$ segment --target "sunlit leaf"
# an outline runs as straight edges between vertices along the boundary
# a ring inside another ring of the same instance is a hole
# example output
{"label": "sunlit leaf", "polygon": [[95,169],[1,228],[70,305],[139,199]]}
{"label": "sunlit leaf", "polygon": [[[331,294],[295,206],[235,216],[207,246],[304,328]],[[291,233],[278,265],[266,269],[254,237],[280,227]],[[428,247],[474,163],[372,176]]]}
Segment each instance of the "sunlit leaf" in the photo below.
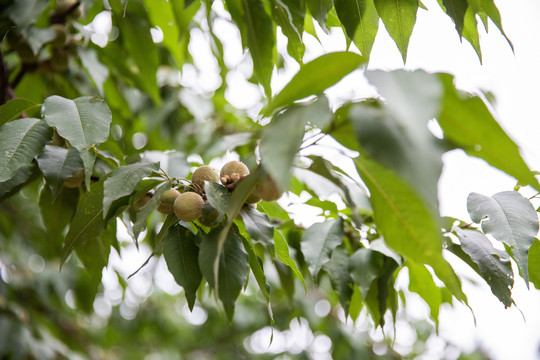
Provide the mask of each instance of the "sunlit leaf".
{"label": "sunlit leaf", "polygon": [[409,290],[418,294],[429,306],[431,317],[438,326],[439,318],[439,309],[442,302],[442,296],[441,289],[436,284],[429,270],[423,265],[408,260],[405,265],[407,266],[409,275]]}
{"label": "sunlit leaf", "polygon": [[442,111],[438,120],[446,138],[465,150],[469,155],[478,157],[483,159],[493,166],[500,169],[519,180],[522,184],[528,184],[540,191],[540,184],[522,158],[518,147],[496,121],[486,105],[479,97],[472,97],[458,92],[453,83],[452,75],[440,74],[445,90]]}
{"label": "sunlit leaf", "polygon": [[535,239],[529,250],[528,262],[529,276],[530,280],[534,285],[536,289],[540,289],[540,240]]}
{"label": "sunlit leaf", "polygon": [[379,16],[374,5],[373,0],[354,1],[344,0],[335,0],[334,5],[339,18],[345,28],[347,35],[354,43],[358,48],[363,56],[369,58],[377,33],[379,24]]}
{"label": "sunlit leaf", "polygon": [[509,246],[512,257],[516,260],[522,276],[528,286],[529,281],[528,268],[528,252],[539,230],[539,222],[537,213],[529,201],[516,191],[504,191],[496,194],[490,197],[475,193],[470,194],[467,201],[467,207],[472,220],[477,223],[481,223],[484,233],[492,235],[495,239],[504,243]]}
{"label": "sunlit leaf", "polygon": [[295,262],[290,256],[289,251],[289,247],[286,240],[283,235],[280,231],[275,231],[274,234],[275,249],[278,260],[289,267],[295,275],[302,283],[306,292],[307,292],[306,285],[304,279]]}
{"label": "sunlit leaf", "polygon": [[295,8],[291,10],[284,0],[272,0],[272,9],[274,21],[280,26],[288,41],[287,46],[288,52],[297,62],[302,63],[305,47],[302,40],[303,26],[303,21],[300,28],[297,27],[295,23],[292,11],[296,10]]}
{"label": "sunlit leaf", "polygon": [[410,37],[416,22],[416,15],[419,5],[418,0],[374,0],[375,7],[388,32],[396,44],[402,55],[403,61],[406,62],[407,52]]}
{"label": "sunlit leaf", "polygon": [[269,115],[275,110],[309,96],[318,94],[336,83],[361,65],[366,62],[366,58],[351,52],[331,52],[323,55],[310,62],[303,65],[295,76],[291,80],[272,100],[262,111],[264,114]]}
{"label": "sunlit leaf", "polygon": [[432,265],[436,274],[459,300],[466,301],[466,297],[461,288],[461,282],[451,267],[442,256],[442,245],[438,221],[434,215],[413,190],[399,178],[373,161],[365,157],[355,158],[356,168],[371,193],[371,201],[374,212],[374,218],[378,228],[384,237],[385,243],[394,250],[403,256],[419,263]]}

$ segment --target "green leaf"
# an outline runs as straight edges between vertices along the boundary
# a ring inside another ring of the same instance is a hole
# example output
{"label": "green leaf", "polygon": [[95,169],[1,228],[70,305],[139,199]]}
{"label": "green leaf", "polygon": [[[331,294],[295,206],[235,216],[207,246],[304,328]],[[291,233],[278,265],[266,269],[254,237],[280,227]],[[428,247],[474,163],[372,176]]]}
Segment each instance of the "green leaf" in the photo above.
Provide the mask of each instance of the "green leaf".
{"label": "green leaf", "polygon": [[309,114],[309,105],[300,105],[289,108],[283,113],[275,117],[270,124],[263,129],[260,151],[261,162],[265,170],[274,180],[282,191],[288,189],[294,160],[297,153],[302,143],[305,131],[306,121],[307,120],[303,113],[307,111]]}
{"label": "green leaf", "polygon": [[345,29],[348,36],[358,48],[363,56],[369,58],[377,34],[379,23],[379,18],[373,0],[357,0],[353,1],[347,0],[335,0],[334,4],[337,14]]}
{"label": "green leaf", "polygon": [[[179,45],[181,35],[178,27],[173,9],[173,4],[166,0],[145,0],[144,3],[145,7],[148,11],[150,19],[154,25],[160,28],[163,33],[163,43],[167,48],[175,60],[178,67],[182,66],[184,62],[184,55],[182,49]],[[186,3],[185,6],[190,5]]]}
{"label": "green leaf", "polygon": [[91,185],[90,191],[88,191],[80,198],[75,215],[70,225],[69,230],[66,236],[64,246],[61,257],[61,267],[72,252],[87,242],[99,238],[105,229],[106,223],[103,217],[103,179]]}
{"label": "green leaf", "polygon": [[421,71],[410,72],[400,71],[387,72],[379,71],[370,71],[365,74],[370,82],[376,86],[379,91],[386,99],[388,105],[384,106],[377,104],[370,106],[366,103],[361,103],[350,108],[348,114],[356,131],[356,135],[363,149],[382,165],[393,170],[422,196],[424,201],[432,207],[434,212],[438,214],[438,194],[437,187],[442,168],[442,161],[441,157],[444,151],[442,144],[428,129],[428,121],[435,117],[440,111],[440,105],[443,89],[437,76]]}
{"label": "green leaf", "polygon": [[535,240],[529,249],[528,264],[530,281],[533,283],[536,289],[540,289],[540,240],[536,239]]}
{"label": "green leaf", "polygon": [[353,291],[353,284],[349,272],[349,268],[348,264],[349,260],[349,255],[347,249],[343,248],[336,248],[333,252],[329,261],[323,266],[323,270],[329,275],[334,291],[338,294],[339,300],[347,316],[349,312],[349,308]]}
{"label": "green leaf", "polygon": [[[242,236],[240,235],[236,226],[232,226],[231,230],[227,233],[227,237],[219,257],[219,266],[218,279],[219,289],[217,295],[224,305],[225,311],[230,321],[232,320],[235,302],[240,292],[248,277],[249,267],[249,256],[245,251],[242,244]],[[198,261],[202,273],[212,288],[216,288],[214,273],[214,262],[218,255],[218,244],[222,228],[215,228],[205,236],[200,245],[200,249]]]}
{"label": "green leaf", "polygon": [[64,238],[64,231],[71,221],[75,212],[79,196],[79,189],[62,188],[54,199],[50,187],[45,185],[42,188],[39,195],[39,204],[41,216],[44,225],[47,231],[48,239],[51,246],[57,251],[61,251]]}
{"label": "green leaf", "polygon": [[462,290],[460,281],[450,266],[442,256],[442,246],[438,220],[435,216],[414,191],[404,182],[390,171],[385,169],[375,162],[365,157],[353,159],[359,174],[371,193],[371,201],[374,212],[374,218],[378,228],[384,237],[386,244],[401,255],[414,261],[432,266],[436,274],[445,284],[456,298],[466,303],[466,297]]}
{"label": "green leaf", "polygon": [[253,241],[261,243],[267,248],[268,248],[271,254],[273,253],[274,228],[270,222],[267,215],[260,212],[250,206],[244,206],[240,212],[243,221],[247,232]]}
{"label": "green leaf", "polygon": [[220,219],[226,214],[229,202],[231,195],[227,189],[223,186],[217,183],[211,182],[205,182],[205,190],[206,196],[211,206],[218,211]]}
{"label": "green leaf", "polygon": [[52,131],[43,120],[32,118],[24,118],[12,121],[3,125],[0,129],[0,152],[3,156],[0,156],[0,182],[4,182],[14,177],[20,168],[30,165],[32,161],[42,150],[46,142],[50,140],[52,135]]}
{"label": "green leaf", "polygon": [[196,293],[201,283],[202,277],[198,262],[199,250],[195,240],[196,236],[188,229],[177,223],[169,229],[164,239],[163,250],[164,257],[168,268],[178,284],[183,287],[190,311],[192,310],[196,299]]}
{"label": "green leaf", "polygon": [[470,155],[484,159],[491,165],[514,177],[523,184],[528,184],[540,191],[540,185],[534,174],[527,166],[520,154],[519,148],[498,124],[484,102],[480,98],[463,95],[455,89],[452,76],[441,74],[445,90],[445,94],[442,111],[438,119],[445,137],[464,150]]}
{"label": "green leaf", "polygon": [[244,18],[247,34],[247,44],[253,61],[254,71],[259,81],[263,87],[267,97],[270,99],[272,95],[270,84],[274,65],[275,51],[275,30],[272,20],[266,11],[262,2],[258,0],[242,0],[243,11],[245,18]]}
{"label": "green leaf", "polygon": [[306,0],[306,4],[313,18],[317,20],[322,29],[327,30],[326,22],[328,13],[332,8],[333,4],[333,0]]}
{"label": "green leaf", "polygon": [[0,183],[0,202],[2,201],[4,196],[8,197],[14,193],[27,182],[32,180],[35,173],[37,173],[35,163],[31,163],[20,167],[11,179],[1,182]]}
{"label": "green leaf", "polygon": [[365,248],[360,248],[350,258],[348,262],[348,268],[352,279],[359,289],[361,294],[361,299],[365,300],[374,280],[378,278],[380,272],[383,266],[383,256],[378,252]]}
{"label": "green leaf", "polygon": [[323,55],[306,64],[302,65],[299,71],[291,80],[270,102],[262,111],[263,114],[269,115],[275,110],[309,96],[318,94],[336,83],[344,77],[366,62],[367,58],[351,52],[331,52]]}
{"label": "green leaf", "polygon": [[473,11],[469,7],[465,14],[464,21],[464,25],[462,35],[473,47],[479,58],[480,62],[482,62],[482,55],[476,17]]}
{"label": "green leaf", "polygon": [[447,14],[451,17],[455,24],[456,29],[461,38],[461,35],[463,30],[465,13],[466,13],[468,6],[467,0],[442,0],[443,8]]}
{"label": "green leaf", "polygon": [[490,197],[475,193],[470,194],[467,201],[467,208],[472,220],[477,223],[481,223],[483,232],[491,235],[497,240],[504,243],[510,247],[512,257],[516,260],[522,276],[528,286],[529,281],[528,268],[528,252],[539,230],[539,222],[537,213],[530,202],[524,197],[516,191],[504,191],[496,194]]}
{"label": "green leaf", "polygon": [[439,318],[439,309],[442,303],[442,296],[441,289],[436,284],[430,272],[424,265],[416,263],[413,261],[407,261],[405,265],[407,266],[409,274],[409,290],[418,294],[428,305],[430,309],[430,313],[432,318],[438,326]]}
{"label": "green leaf", "polygon": [[508,255],[503,251],[498,250],[494,248],[489,239],[480,232],[466,229],[456,229],[456,233],[459,239],[462,248],[478,266],[479,273],[486,281],[489,285],[493,294],[504,304],[506,308],[512,305],[511,289],[514,283],[514,276]]}
{"label": "green leaf", "polygon": [[8,101],[0,107],[0,126],[6,123],[14,120],[19,118],[21,114],[39,108],[41,105],[35,103],[29,100],[20,98],[16,98]]}
{"label": "green leaf", "polygon": [[75,148],[66,149],[62,147],[47,145],[44,148],[42,153],[37,160],[39,168],[44,175],[48,185],[50,188],[53,202],[57,198],[63,186],[65,180],[75,175],[75,173],[83,168],[83,164],[78,152]]}
{"label": "green leaf", "polygon": [[296,26],[293,15],[287,4],[282,0],[272,0],[272,12],[274,21],[280,26],[284,34],[288,40],[287,46],[288,52],[298,63],[302,63],[302,59],[305,51],[305,47],[302,40],[303,26],[303,21],[300,28]]}
{"label": "green leaf", "polygon": [[[270,306],[270,286],[267,282],[263,267],[262,260],[256,255],[252,244],[249,240],[244,237],[242,237],[244,248],[248,254],[249,258],[249,263],[251,270],[268,305]],[[272,316],[271,309],[269,309],[270,316]]]}
{"label": "green leaf", "polygon": [[375,7],[388,32],[396,44],[400,52],[401,52],[404,63],[406,62],[407,50],[410,36],[411,36],[416,20],[416,16],[419,5],[418,0],[374,0]]}
{"label": "green leaf", "polygon": [[513,51],[513,46],[510,40],[503,31],[500,14],[496,6],[492,0],[467,0],[470,7],[473,13],[478,14],[482,19],[484,23],[484,27],[487,32],[488,28],[488,23],[487,18],[489,17],[498,28],[506,39]]}
{"label": "green leaf", "polygon": [[111,111],[103,99],[96,97],[80,97],[73,100],[54,95],[46,99],[42,107],[42,112],[45,120],[51,127],[55,127],[60,136],[69,141],[70,145],[77,149],[83,161],[85,167],[86,183],[87,189],[89,188],[90,180],[95,159],[95,154],[91,149],[107,140],[112,119]]}
{"label": "green leaf", "polygon": [[393,275],[398,266],[391,258],[384,258],[383,264],[378,277],[372,284],[365,301],[368,309],[377,327],[378,326],[384,326],[385,321],[384,316],[389,307],[395,313],[396,292],[394,288],[393,281],[394,276]]}
{"label": "green leaf", "polygon": [[313,279],[316,282],[320,270],[330,259],[331,254],[337,246],[341,245],[344,236],[343,221],[341,217],[335,219],[326,221],[321,223],[316,223],[305,230],[302,236],[301,247],[305,260],[308,266]]}
{"label": "green leaf", "polygon": [[290,256],[289,252],[289,248],[288,244],[283,235],[278,229],[274,233],[274,239],[276,254],[279,261],[284,264],[288,266],[295,275],[302,283],[304,287],[305,292],[307,293],[307,288],[304,279],[295,262]]}
{"label": "green leaf", "polygon": [[106,217],[113,201],[125,196],[130,195],[135,189],[138,183],[145,177],[149,176],[154,172],[159,170],[159,162],[154,162],[152,163],[136,163],[129,165],[119,167],[110,173],[110,176],[105,180],[104,185],[103,212],[103,217]]}
{"label": "green leaf", "polygon": [[[135,71],[135,75],[140,83],[140,88],[144,89],[156,104],[160,104],[161,100],[159,90],[157,83],[157,71],[159,63],[157,48],[153,42],[150,31],[150,25],[146,18],[136,15],[129,11],[124,14],[118,14],[112,21],[122,27],[120,33],[124,36],[124,48],[133,59],[138,69]],[[135,4],[129,6],[137,6]]]}

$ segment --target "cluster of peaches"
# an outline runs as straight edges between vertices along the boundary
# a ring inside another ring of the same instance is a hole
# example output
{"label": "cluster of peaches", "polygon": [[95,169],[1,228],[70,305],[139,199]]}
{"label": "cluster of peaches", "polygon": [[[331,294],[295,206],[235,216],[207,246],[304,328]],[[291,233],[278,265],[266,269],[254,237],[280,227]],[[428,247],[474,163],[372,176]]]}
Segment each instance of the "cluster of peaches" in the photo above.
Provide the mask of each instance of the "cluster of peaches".
{"label": "cluster of peaches", "polygon": [[[191,180],[191,186],[186,187],[187,191],[181,193],[176,189],[171,189],[164,192],[161,196],[158,211],[164,214],[175,214],[180,220],[188,222],[197,220],[202,224],[206,226],[212,226],[216,225],[217,213],[207,202],[204,190],[205,182],[220,182],[228,191],[233,191],[237,184],[246,176],[250,173],[246,165],[238,161],[230,161],[223,166],[219,174],[213,168],[205,165],[198,168],[193,172]],[[277,187],[271,177],[267,176],[264,180],[257,184],[245,203],[254,204],[262,200],[267,201],[274,201],[280,198],[284,194]]]}

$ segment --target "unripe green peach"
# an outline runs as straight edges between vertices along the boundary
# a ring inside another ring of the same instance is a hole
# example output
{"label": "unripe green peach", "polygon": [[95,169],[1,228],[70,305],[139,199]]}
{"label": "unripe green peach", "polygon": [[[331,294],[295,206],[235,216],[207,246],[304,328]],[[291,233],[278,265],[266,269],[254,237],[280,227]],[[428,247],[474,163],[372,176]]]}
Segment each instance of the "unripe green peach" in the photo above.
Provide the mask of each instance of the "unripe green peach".
{"label": "unripe green peach", "polygon": [[250,172],[246,165],[241,162],[237,161],[230,161],[223,166],[220,172],[220,179],[223,184],[226,185],[228,179],[232,179],[233,181],[239,179],[234,179],[235,175],[239,178],[248,175]]}
{"label": "unripe green peach", "polygon": [[219,182],[219,175],[214,169],[209,166],[204,165],[198,168],[194,171],[192,176],[192,180],[191,180],[193,184],[198,186],[202,189],[204,189],[204,181],[213,182]]}
{"label": "unripe green peach", "polygon": [[76,188],[83,182],[85,178],[85,174],[84,169],[80,169],[72,176],[66,179],[63,184],[66,188]]}
{"label": "unripe green peach", "polygon": [[205,204],[203,198],[198,194],[194,192],[186,192],[179,195],[174,202],[174,213],[180,220],[188,222],[193,221],[199,218],[202,214],[202,208]]}
{"label": "unripe green peach", "polygon": [[161,213],[168,215],[173,213],[174,211],[174,203],[176,199],[180,194],[179,190],[173,189],[169,189],[162,194],[160,198],[160,203],[158,206],[157,210]]}
{"label": "unripe green peach", "polygon": [[254,194],[264,201],[273,201],[278,200],[282,196],[284,192],[280,190],[278,186],[274,180],[270,176],[266,176],[266,177],[261,183],[257,185],[254,191]]}

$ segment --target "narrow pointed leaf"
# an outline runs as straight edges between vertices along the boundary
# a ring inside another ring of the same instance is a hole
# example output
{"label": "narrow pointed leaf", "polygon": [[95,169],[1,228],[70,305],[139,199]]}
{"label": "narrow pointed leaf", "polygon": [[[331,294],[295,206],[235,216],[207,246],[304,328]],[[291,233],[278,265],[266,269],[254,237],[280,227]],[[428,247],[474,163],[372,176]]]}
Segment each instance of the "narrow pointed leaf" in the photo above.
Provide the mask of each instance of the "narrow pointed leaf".
{"label": "narrow pointed leaf", "polygon": [[0,182],[4,182],[14,177],[20,168],[30,165],[33,159],[38,156],[47,141],[49,141],[52,135],[52,131],[43,120],[31,118],[22,118],[24,119],[15,120],[5,124],[0,128],[0,170]]}
{"label": "narrow pointed leaf", "polygon": [[477,223],[481,223],[484,233],[492,235],[495,239],[508,245],[511,250],[511,254],[517,263],[521,274],[528,286],[529,281],[528,268],[528,252],[539,230],[539,223],[538,216],[531,203],[519,193],[515,191],[504,191],[496,194],[490,197],[475,193],[469,195],[467,203],[467,207],[472,220]]}
{"label": "narrow pointed leaf", "polygon": [[[219,257],[219,268],[218,277],[219,291],[217,295],[222,302],[229,320],[233,318],[235,302],[240,292],[248,277],[249,267],[249,257],[243,248],[242,237],[234,225],[228,233]],[[214,272],[214,263],[218,255],[218,245],[222,228],[216,228],[205,236],[200,245],[200,249],[198,261],[202,273],[212,288],[216,288]]]}
{"label": "narrow pointed leaf", "polygon": [[506,35],[504,31],[502,26],[500,14],[493,0],[467,0],[470,7],[474,13],[479,15],[483,19],[484,25],[485,30],[488,31],[488,25],[487,18],[489,17],[498,28],[506,39],[513,51],[513,45],[510,40]]}
{"label": "narrow pointed leaf", "polygon": [[110,207],[113,201],[120,198],[131,194],[139,182],[145,177],[149,176],[154,172],[159,170],[159,162],[155,162],[153,163],[136,163],[129,165],[120,167],[111,172],[110,176],[105,180],[104,185],[103,212],[103,217],[107,216]]}
{"label": "narrow pointed leaf", "polygon": [[509,256],[503,251],[498,250],[494,248],[489,239],[480,232],[472,230],[462,229],[457,229],[456,233],[460,241],[462,248],[478,266],[479,273],[486,281],[489,285],[494,295],[507,307],[511,306],[513,302],[511,295],[511,289],[514,283],[514,277]]}
{"label": "narrow pointed leaf", "polygon": [[53,199],[51,190],[49,186],[45,185],[40,191],[39,202],[40,211],[44,226],[47,230],[48,240],[51,246],[56,250],[61,251],[64,238],[63,236],[65,228],[68,226],[72,219],[76,209],[78,200],[78,189],[62,188],[56,199]]}
{"label": "narrow pointed leaf", "polygon": [[177,223],[169,229],[164,239],[163,252],[166,263],[169,270],[178,284],[183,287],[190,311],[192,310],[196,299],[196,293],[201,283],[202,277],[198,262],[199,248],[196,244],[195,240],[196,236],[188,229]]}
{"label": "narrow pointed leaf", "polygon": [[540,240],[535,239],[529,250],[528,262],[529,274],[530,281],[533,283],[536,289],[540,289]]}
{"label": "narrow pointed leaf", "polygon": [[414,261],[432,266],[436,274],[459,300],[466,302],[466,298],[461,288],[461,282],[451,267],[442,256],[442,245],[438,221],[416,193],[404,182],[392,173],[366,157],[361,157],[354,160],[359,174],[371,193],[371,201],[374,212],[374,218],[378,228],[383,235],[386,244],[401,255]]}
{"label": "narrow pointed leaf", "polygon": [[528,184],[540,191],[540,184],[522,158],[518,147],[504,131],[491,114],[486,105],[480,98],[464,95],[458,92],[454,86],[452,75],[440,74],[445,90],[442,111],[438,118],[441,127],[444,133],[445,138],[453,142],[469,154],[483,159],[493,166],[500,169],[519,180],[523,184]]}
{"label": "narrow pointed leaf", "polygon": [[83,168],[83,164],[78,152],[75,148],[66,149],[61,147],[46,145],[44,148],[42,153],[37,160],[39,168],[44,175],[48,185],[51,191],[52,199],[55,200],[61,190],[65,180],[75,175],[75,173]]}
{"label": "narrow pointed leaf", "polygon": [[347,35],[354,43],[358,48],[363,56],[369,58],[378,30],[379,22],[379,16],[374,5],[373,0],[335,0],[334,5],[338,16],[346,31]]}
{"label": "narrow pointed leaf", "polygon": [[375,7],[388,32],[396,44],[402,55],[403,61],[406,62],[408,44],[416,21],[416,16],[419,5],[418,0],[374,0]]}
{"label": "narrow pointed leaf", "polygon": [[342,243],[344,235],[343,225],[343,221],[341,217],[335,219],[326,221],[321,223],[316,223],[305,230],[302,236],[301,246],[302,252],[307,263],[311,274],[314,281],[317,281],[318,274],[324,264],[328,262],[334,249]]}
{"label": "narrow pointed leaf", "polygon": [[468,6],[467,0],[442,0],[442,4],[444,5],[444,9],[449,16],[451,17],[455,24],[456,29],[459,35],[461,36],[463,30],[465,13],[466,13]]}
{"label": "narrow pointed leaf", "polygon": [[295,275],[302,283],[307,294],[307,290],[305,282],[301,272],[299,270],[294,260],[290,257],[288,244],[284,237],[280,231],[274,231],[274,237],[275,249],[278,260],[289,267]]}
{"label": "narrow pointed leaf", "polygon": [[303,26],[303,21],[301,27],[299,28],[295,25],[293,14],[291,10],[285,2],[281,0],[272,0],[272,7],[273,17],[276,22],[281,28],[281,29],[288,40],[287,46],[288,52],[298,63],[302,63],[302,59],[305,51],[305,47],[302,40]]}
{"label": "narrow pointed leaf", "polygon": [[263,87],[267,97],[271,98],[271,92],[270,83],[274,66],[275,38],[275,31],[272,20],[264,8],[264,4],[258,0],[242,0],[243,9],[245,18],[244,18],[247,34],[247,43],[253,62],[254,70],[256,75]]}
{"label": "narrow pointed leaf", "polygon": [[313,18],[317,20],[322,29],[327,29],[326,23],[327,19],[328,13],[331,9],[333,5],[333,0],[306,0],[306,4]]}
{"label": "narrow pointed leaf", "polygon": [[482,62],[482,55],[478,30],[476,17],[473,11],[469,7],[465,14],[464,21],[464,25],[462,35],[473,47],[478,56],[481,64]]}
{"label": "narrow pointed leaf", "polygon": [[144,3],[149,15],[150,19],[154,26],[158,26],[163,33],[163,43],[172,55],[178,66],[182,66],[184,59],[184,55],[179,44],[181,35],[176,21],[172,3],[165,0],[145,0]]}
{"label": "narrow pointed leaf", "polygon": [[412,261],[407,261],[406,265],[409,271],[409,290],[418,294],[429,306],[431,317],[438,326],[439,314],[439,309],[442,302],[442,296],[441,289],[436,284],[430,272],[424,265],[416,263]]}
{"label": "narrow pointed leaf", "polygon": [[304,64],[297,73],[291,80],[272,100],[262,111],[267,116],[277,109],[309,96],[318,94],[336,83],[344,77],[366,62],[367,58],[351,52],[334,52],[325,54],[308,63]]}

